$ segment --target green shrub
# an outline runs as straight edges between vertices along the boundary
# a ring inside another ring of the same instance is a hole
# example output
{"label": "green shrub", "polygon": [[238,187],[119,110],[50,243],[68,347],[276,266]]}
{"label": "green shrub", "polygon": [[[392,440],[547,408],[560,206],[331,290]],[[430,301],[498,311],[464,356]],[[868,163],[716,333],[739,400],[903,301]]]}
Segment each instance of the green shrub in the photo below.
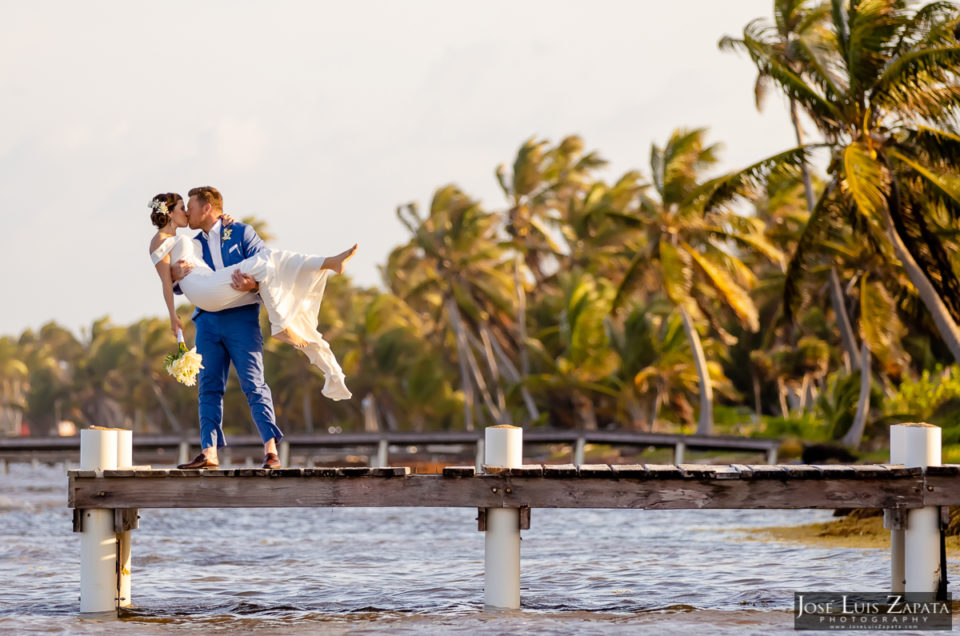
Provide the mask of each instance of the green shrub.
{"label": "green shrub", "polygon": [[888,415],[908,415],[919,421],[929,421],[940,406],[949,401],[960,398],[960,367],[953,365],[946,368],[938,364],[933,371],[925,370],[918,380],[905,379],[895,394],[884,402],[884,413]]}

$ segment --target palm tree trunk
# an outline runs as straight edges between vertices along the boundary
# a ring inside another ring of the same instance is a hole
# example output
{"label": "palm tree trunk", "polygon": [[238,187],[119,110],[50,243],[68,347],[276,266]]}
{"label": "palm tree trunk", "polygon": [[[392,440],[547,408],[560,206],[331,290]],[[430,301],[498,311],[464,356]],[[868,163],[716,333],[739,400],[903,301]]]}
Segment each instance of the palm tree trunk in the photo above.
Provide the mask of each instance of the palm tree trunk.
{"label": "palm tree trunk", "polygon": [[[539,411],[528,390],[522,383],[522,379],[521,375],[503,349],[496,337],[488,331],[488,337],[489,337],[494,351],[502,366],[508,381],[513,382],[520,385],[521,394],[528,412],[532,420],[539,419]],[[482,329],[488,329],[485,325]]]}
{"label": "palm tree trunk", "polygon": [[[487,324],[483,326],[480,331],[484,354],[490,370],[498,408],[501,414],[501,420],[506,412],[506,406],[504,393],[500,384],[500,371],[492,350],[491,340]],[[502,420],[501,424],[507,423]]]}
{"label": "palm tree trunk", "polygon": [[313,424],[312,409],[312,399],[309,387],[310,383],[308,379],[303,379],[303,387],[302,410],[304,419],[305,429],[308,432],[313,432],[314,428]]}
{"label": "palm tree trunk", "polygon": [[802,379],[798,397],[798,410],[801,415],[805,414],[808,408],[808,403],[807,401],[810,378],[809,374],[804,374]]}
{"label": "palm tree trunk", "polygon": [[[470,376],[466,374],[468,369],[477,388],[494,421],[500,425],[503,415],[494,403],[488,391],[484,380],[466,337],[465,332],[458,309],[452,299],[447,299],[446,307],[458,346],[458,355],[461,365],[461,372],[466,380],[465,384],[469,383]],[[468,430],[473,430],[471,417]]]}
{"label": "palm tree trunk", "polygon": [[853,424],[842,440],[843,445],[857,449],[862,439],[869,410],[871,375],[870,348],[864,340],[862,347],[860,364],[861,372],[861,384],[856,413]]}
{"label": "palm tree trunk", "polygon": [[[858,358],[856,341],[844,300],[844,294],[836,268],[831,265],[829,277],[829,284],[831,304],[837,319],[837,327],[840,333],[842,345],[847,355],[845,363],[849,373],[851,368],[856,369],[858,365]],[[815,206],[815,201],[811,177],[808,164],[804,161],[801,166],[801,171],[808,211],[812,212]],[[795,99],[790,99],[790,114],[798,146],[802,146],[804,142],[802,130],[800,126],[798,107]]]}
{"label": "palm tree trunk", "polygon": [[662,402],[662,387],[658,382],[652,408],[650,420],[650,425],[649,432],[653,432],[659,414],[659,410]]}
{"label": "palm tree trunk", "polygon": [[174,414],[160,388],[157,382],[151,379],[151,387],[167,420],[173,428],[175,432],[182,434],[183,432],[181,425],[178,419]]}
{"label": "palm tree trunk", "polygon": [[529,360],[526,345],[526,302],[525,291],[520,272],[520,266],[522,258],[518,252],[515,257],[515,289],[517,296],[517,316],[518,346],[520,354],[520,369],[521,377],[524,378],[529,374]]}
{"label": "palm tree trunk", "polygon": [[[922,302],[929,312],[941,337],[954,357],[956,362],[960,362],[960,329],[954,321],[948,309],[933,286],[907,248],[896,229],[890,210],[885,208],[884,213],[887,230],[897,256],[901,261],[909,280],[917,289]],[[890,204],[899,208],[899,189],[895,179],[891,182],[892,194],[890,198]]]}
{"label": "palm tree trunk", "polygon": [[761,383],[758,375],[752,371],[751,373],[754,398],[755,413],[756,421],[760,421],[762,417]]}
{"label": "palm tree trunk", "polygon": [[706,361],[701,341],[690,316],[685,307],[678,305],[685,331],[691,347],[700,384],[700,412],[697,430],[697,435],[713,435],[714,422],[713,415],[713,392]]}
{"label": "palm tree trunk", "polygon": [[787,401],[787,389],[785,381],[783,377],[779,376],[777,380],[779,403],[781,411],[781,417],[786,418],[790,417],[789,407]]}

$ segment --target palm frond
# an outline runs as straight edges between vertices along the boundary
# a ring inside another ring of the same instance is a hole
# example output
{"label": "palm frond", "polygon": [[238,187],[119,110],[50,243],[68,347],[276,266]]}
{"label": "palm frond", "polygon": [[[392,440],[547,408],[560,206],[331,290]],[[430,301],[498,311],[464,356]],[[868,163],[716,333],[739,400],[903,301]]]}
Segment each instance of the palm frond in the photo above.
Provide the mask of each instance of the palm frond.
{"label": "palm frond", "polygon": [[825,238],[830,236],[841,226],[842,206],[839,183],[835,179],[828,186],[817,202],[790,258],[784,280],[783,303],[785,319],[790,323],[801,308],[809,302],[809,297],[803,284],[806,277],[818,263],[818,259],[822,257],[821,247]]}
{"label": "palm frond", "polygon": [[693,260],[708,279],[714,289],[718,292],[720,300],[730,307],[750,331],[755,332],[759,329],[758,312],[748,292],[735,282],[732,277],[687,243],[683,243],[682,247]]}
{"label": "palm frond", "polygon": [[877,152],[862,142],[852,142],[843,151],[843,184],[845,189],[853,198],[861,215],[869,222],[881,225],[882,211],[885,207],[889,184],[889,175],[882,163],[877,160]]}

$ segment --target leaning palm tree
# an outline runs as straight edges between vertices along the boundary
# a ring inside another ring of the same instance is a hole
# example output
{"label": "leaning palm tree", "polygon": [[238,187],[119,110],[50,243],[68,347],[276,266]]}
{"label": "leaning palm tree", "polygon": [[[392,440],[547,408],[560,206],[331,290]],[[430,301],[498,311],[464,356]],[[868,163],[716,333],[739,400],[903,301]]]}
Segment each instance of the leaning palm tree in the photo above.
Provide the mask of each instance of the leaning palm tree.
{"label": "leaning palm tree", "polygon": [[[498,219],[453,185],[436,190],[427,216],[422,217],[415,203],[398,208],[397,215],[412,234],[410,241],[392,252],[384,269],[384,278],[390,290],[416,310],[433,317],[441,329],[438,337],[443,339],[446,333],[452,334],[458,360],[464,396],[465,425],[468,430],[473,430],[473,400],[475,388],[495,423],[503,423],[506,415],[505,397],[499,382],[498,365],[493,355],[486,355],[494,346],[485,347],[483,341],[497,340],[502,349],[516,350],[513,336],[514,292],[514,267],[497,237]],[[488,374],[484,374],[480,360],[487,362]]]}
{"label": "leaning palm tree", "polygon": [[[723,37],[718,44],[722,50],[746,51],[759,70],[755,85],[756,107],[761,109],[764,96],[773,80],[768,71],[768,60],[776,60],[780,66],[800,75],[809,66],[821,67],[825,64],[832,38],[824,23],[830,11],[827,4],[806,0],[773,0],[774,19],[772,24],[763,19],[752,20],[744,29],[742,38]],[[837,326],[847,358],[848,368],[858,369],[860,357],[848,314],[839,275],[835,266],[830,266],[828,278],[831,305],[837,318]],[[808,161],[802,161],[800,167],[808,211],[813,210],[816,200]],[[789,112],[798,146],[804,146],[804,137],[800,119],[800,109],[796,99],[789,97]]]}
{"label": "leaning palm tree", "polygon": [[652,184],[656,197],[640,192],[636,209],[618,215],[626,225],[645,229],[646,239],[634,254],[617,291],[614,307],[619,306],[644,277],[661,287],[679,314],[693,354],[700,383],[700,410],[697,434],[713,433],[713,388],[697,324],[708,323],[725,335],[715,316],[713,302],[730,309],[748,330],[755,331],[759,328],[757,310],[747,290],[755,282],[755,276],[740,259],[737,250],[754,250],[777,262],[783,255],[761,235],[762,223],[735,214],[720,207],[714,194],[725,182],[706,179],[703,174],[717,163],[717,146],[705,144],[705,129],[675,130],[664,147],[653,146],[651,156]]}
{"label": "leaning palm tree", "polygon": [[840,227],[852,228],[857,238],[886,259],[898,259],[954,358],[960,362],[960,280],[955,267],[957,244],[947,231],[960,217],[960,136],[955,128],[960,114],[960,44],[957,39],[960,10],[954,3],[935,2],[918,7],[907,0],[832,0],[829,27],[833,44],[827,57],[796,72],[774,56],[758,57],[755,61],[766,75],[813,120],[831,152],[830,180],[816,204],[788,268],[784,299],[789,312],[802,294],[799,282],[820,256],[820,248]]}

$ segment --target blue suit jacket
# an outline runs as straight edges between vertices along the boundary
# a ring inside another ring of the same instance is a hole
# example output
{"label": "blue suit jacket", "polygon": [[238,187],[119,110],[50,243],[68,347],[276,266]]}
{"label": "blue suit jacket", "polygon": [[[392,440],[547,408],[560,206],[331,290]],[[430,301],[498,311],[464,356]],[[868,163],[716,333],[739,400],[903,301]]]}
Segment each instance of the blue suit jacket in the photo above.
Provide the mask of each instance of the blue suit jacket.
{"label": "blue suit jacket", "polygon": [[[221,255],[224,267],[233,265],[266,249],[266,245],[256,232],[253,227],[238,221],[234,222],[226,227],[221,226]],[[213,269],[214,265],[211,255],[208,242],[201,232],[193,237],[200,242],[202,249],[202,257],[205,263]],[[198,308],[193,315],[193,319],[204,311]],[[175,285],[174,292],[181,293],[179,285]]]}

